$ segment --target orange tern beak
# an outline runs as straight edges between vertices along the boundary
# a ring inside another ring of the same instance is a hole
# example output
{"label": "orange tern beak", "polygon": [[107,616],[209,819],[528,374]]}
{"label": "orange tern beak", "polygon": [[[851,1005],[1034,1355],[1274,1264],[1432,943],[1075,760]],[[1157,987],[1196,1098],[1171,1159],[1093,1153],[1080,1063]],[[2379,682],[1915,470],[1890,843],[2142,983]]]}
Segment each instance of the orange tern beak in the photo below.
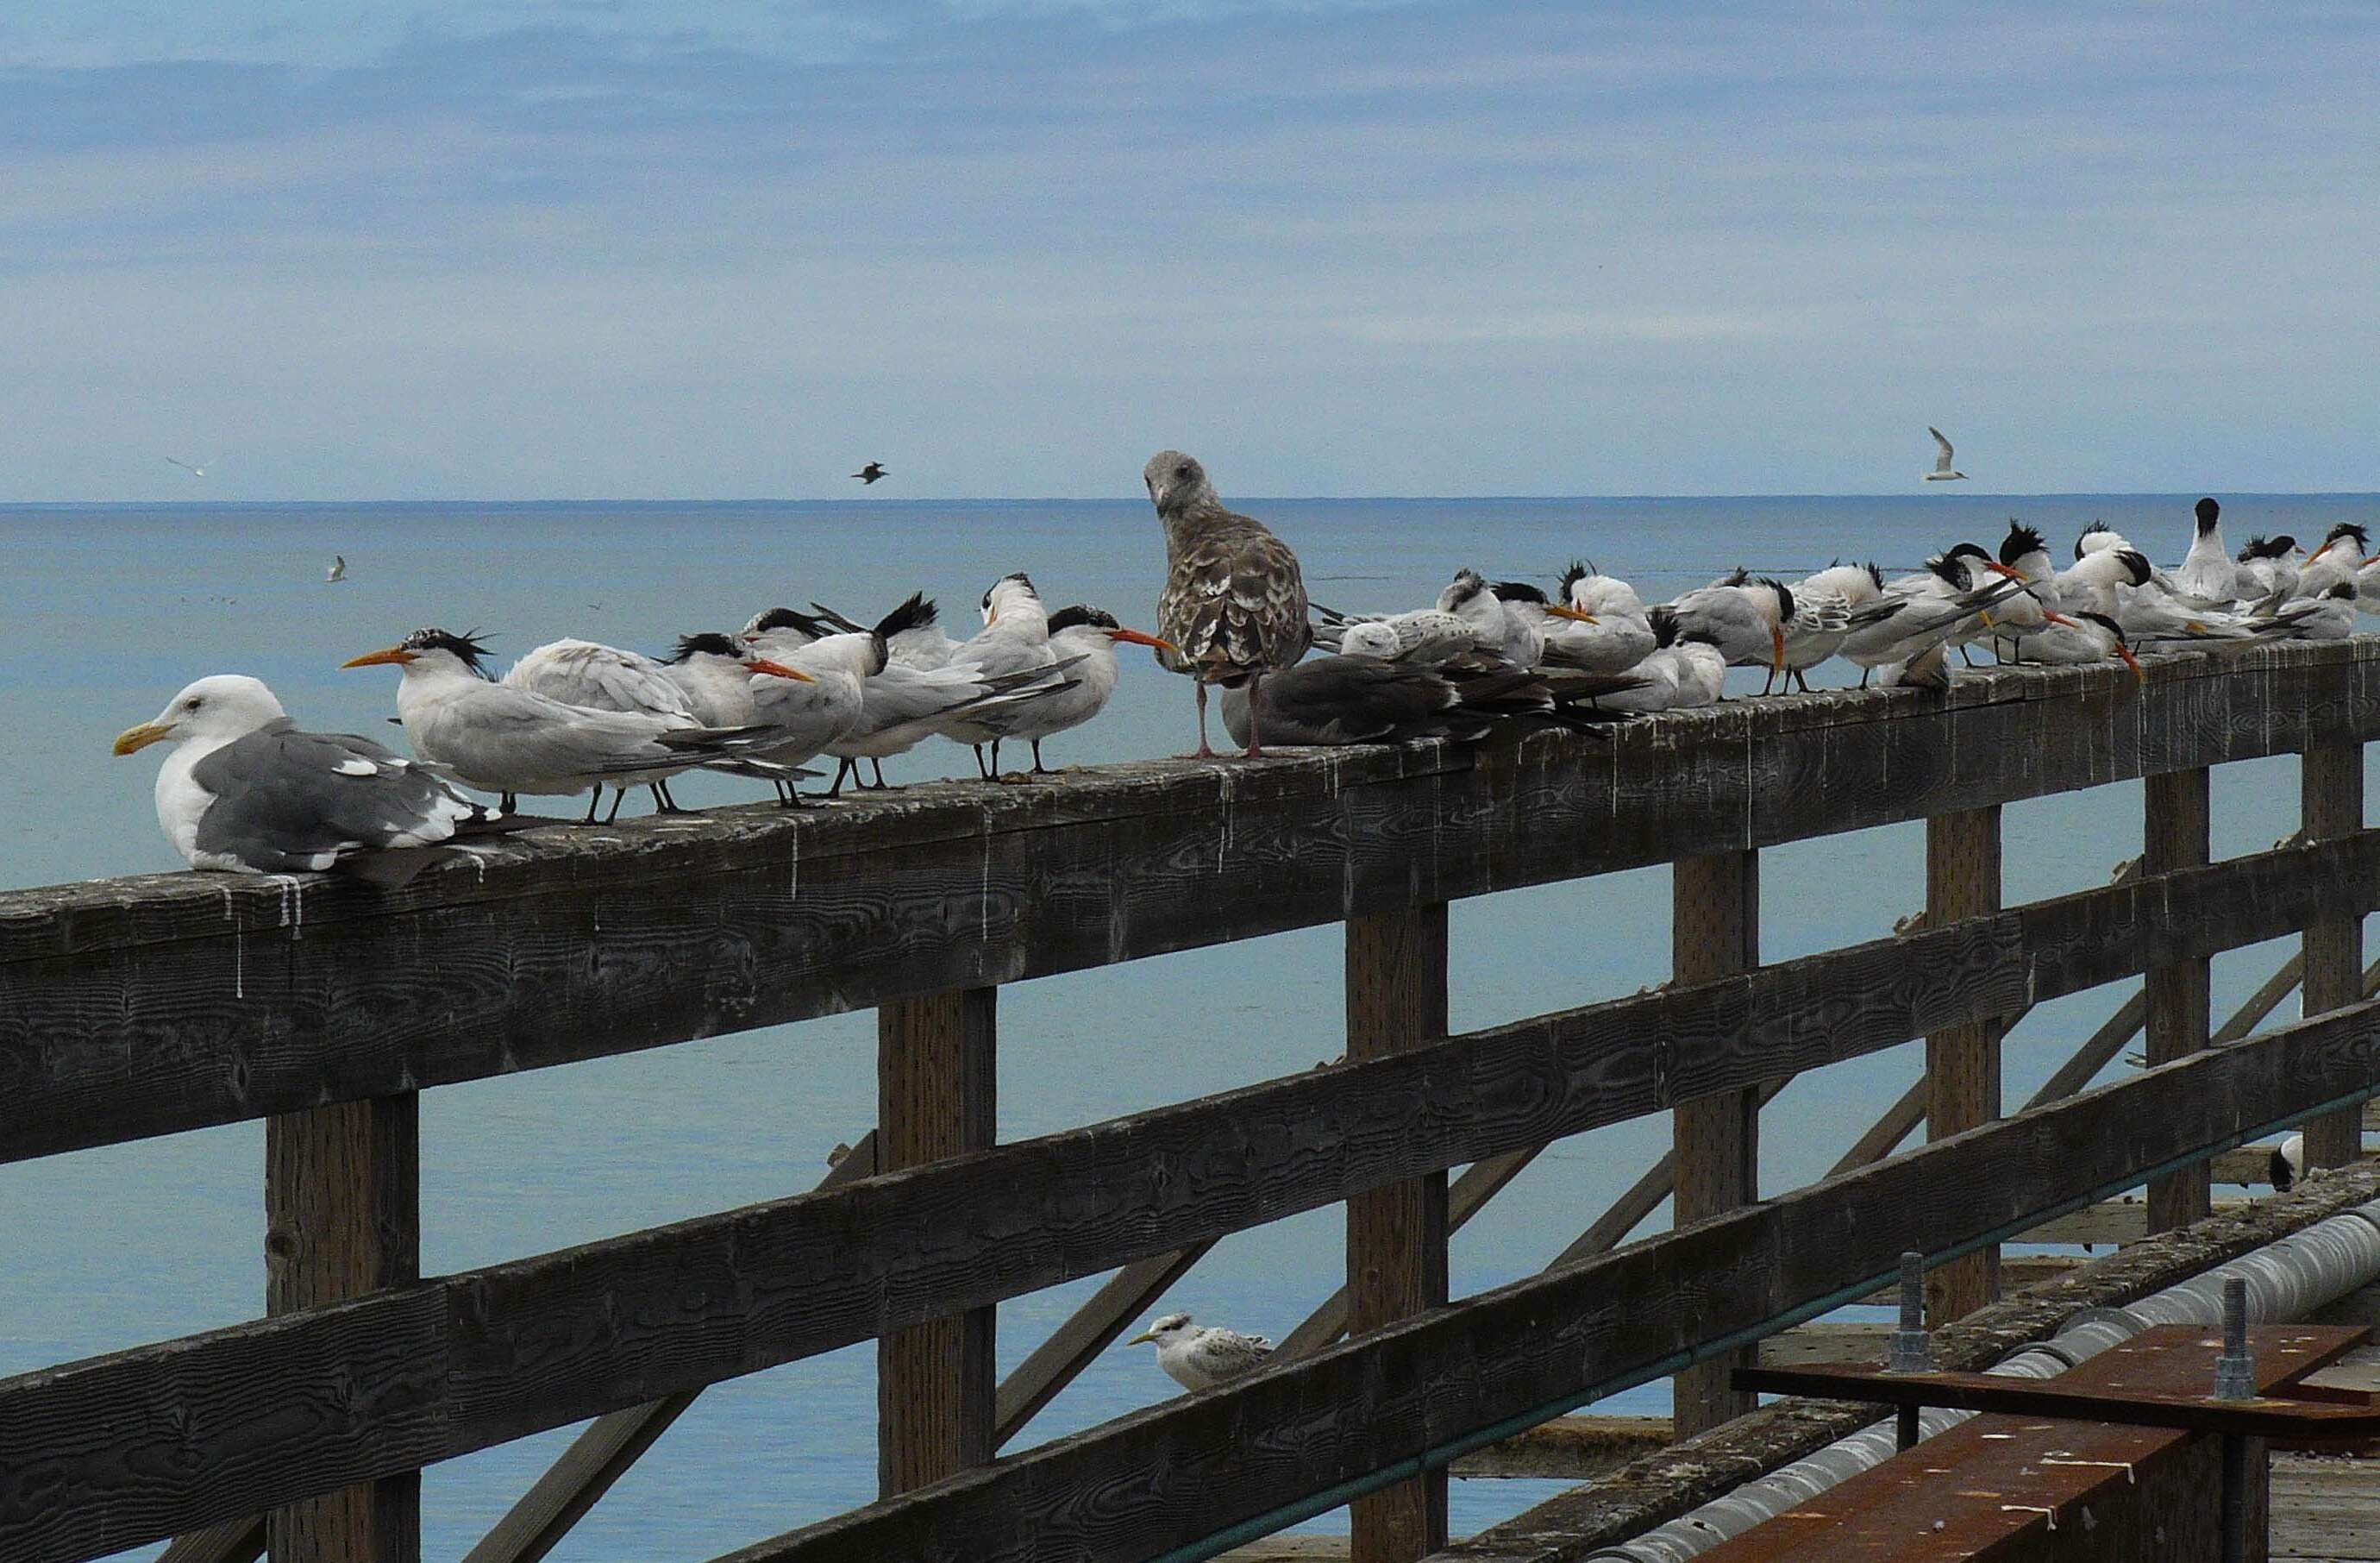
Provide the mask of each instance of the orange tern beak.
{"label": "orange tern beak", "polygon": [[2133,672],[2137,680],[2144,684],[2145,679],[2145,670],[2133,654],[2126,646],[2119,643],[2112,648],[2114,654],[2120,658]]}
{"label": "orange tern beak", "polygon": [[401,647],[392,647],[354,657],[340,665],[343,669],[380,665],[407,665],[417,659],[417,653]]}
{"label": "orange tern beak", "polygon": [[1170,641],[1135,629],[1119,628],[1106,630],[1111,641],[1144,645],[1179,653],[1178,649]]}
{"label": "orange tern beak", "polygon": [[2047,622],[2079,628],[2076,621],[2054,611],[2045,610],[2044,617]]}
{"label": "orange tern beak", "polygon": [[805,682],[814,682],[812,676],[786,665],[765,659],[755,659],[747,665],[748,671]]}
{"label": "orange tern beak", "polygon": [[2011,567],[1993,561],[1986,561],[1984,568],[2006,578],[2022,582],[2025,578]]}
{"label": "orange tern beak", "polygon": [[1545,611],[1555,617],[1587,624],[1595,624],[1598,622],[1596,617],[1570,604],[1545,604]]}

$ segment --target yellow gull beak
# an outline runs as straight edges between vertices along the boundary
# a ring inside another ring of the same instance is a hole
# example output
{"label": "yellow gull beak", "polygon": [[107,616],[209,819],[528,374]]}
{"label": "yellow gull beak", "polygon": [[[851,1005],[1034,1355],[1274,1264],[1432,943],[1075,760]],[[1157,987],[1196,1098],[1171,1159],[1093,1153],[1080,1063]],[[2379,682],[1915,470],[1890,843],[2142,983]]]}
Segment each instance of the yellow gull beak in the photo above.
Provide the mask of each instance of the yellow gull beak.
{"label": "yellow gull beak", "polygon": [[157,742],[167,739],[172,736],[171,729],[152,722],[140,724],[124,731],[114,740],[113,753],[117,756],[128,755]]}
{"label": "yellow gull beak", "polygon": [[1570,620],[1594,625],[1598,622],[1595,616],[1567,604],[1547,604],[1546,610],[1548,614]]}
{"label": "yellow gull beak", "polygon": [[403,665],[416,660],[417,653],[400,647],[392,647],[354,657],[340,665],[343,669],[390,664]]}
{"label": "yellow gull beak", "polygon": [[1128,1346],[1154,1342],[1154,1334],[1144,1332],[1123,1343]]}

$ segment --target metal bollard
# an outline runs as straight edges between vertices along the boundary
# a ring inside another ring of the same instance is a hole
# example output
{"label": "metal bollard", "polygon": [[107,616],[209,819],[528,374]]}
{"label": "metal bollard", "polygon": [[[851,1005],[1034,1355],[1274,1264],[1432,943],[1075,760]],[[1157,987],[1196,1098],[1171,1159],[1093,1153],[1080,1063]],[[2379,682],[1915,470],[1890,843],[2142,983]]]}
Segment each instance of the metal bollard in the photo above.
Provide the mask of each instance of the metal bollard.
{"label": "metal bollard", "polygon": [[2243,1277],[2230,1276],[2223,1282],[2224,1349],[2216,1361],[2213,1398],[2218,1400],[2238,1400],[2256,1398],[2253,1363],[2246,1340],[2246,1283]]}
{"label": "metal bollard", "polygon": [[[1898,1374],[1929,1373],[1935,1370],[1928,1332],[1924,1328],[1924,1253],[1908,1250],[1900,1255],[1900,1325],[1890,1338],[1886,1371]],[[1899,1408],[1896,1422],[1896,1448],[1904,1452],[1914,1447],[1920,1437],[1920,1408],[1912,1405]]]}

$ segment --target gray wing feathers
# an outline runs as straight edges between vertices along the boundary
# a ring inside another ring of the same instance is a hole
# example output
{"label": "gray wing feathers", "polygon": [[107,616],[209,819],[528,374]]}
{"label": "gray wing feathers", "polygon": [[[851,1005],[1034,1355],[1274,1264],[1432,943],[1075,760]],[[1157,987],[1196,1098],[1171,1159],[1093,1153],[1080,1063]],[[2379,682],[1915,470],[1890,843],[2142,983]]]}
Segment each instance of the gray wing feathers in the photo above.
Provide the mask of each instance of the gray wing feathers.
{"label": "gray wing feathers", "polygon": [[264,872],[293,872],[329,866],[324,860],[359,849],[431,844],[450,838],[457,823],[480,812],[424,771],[370,739],[352,735],[307,733],[275,723],[214,751],[194,765],[190,777],[214,800],[199,820],[196,846],[202,851],[226,855]]}

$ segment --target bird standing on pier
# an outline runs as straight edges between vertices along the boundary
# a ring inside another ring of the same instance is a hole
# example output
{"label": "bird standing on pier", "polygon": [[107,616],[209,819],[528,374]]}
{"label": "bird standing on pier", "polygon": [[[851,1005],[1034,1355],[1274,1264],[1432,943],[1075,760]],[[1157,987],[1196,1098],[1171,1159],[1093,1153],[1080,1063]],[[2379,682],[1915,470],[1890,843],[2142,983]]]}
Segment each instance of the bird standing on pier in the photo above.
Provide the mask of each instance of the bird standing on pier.
{"label": "bird standing on pier", "polygon": [[1722,580],[1680,595],[1671,603],[1683,632],[1706,635],[1717,645],[1730,665],[1764,665],[1769,672],[1763,692],[1767,693],[1784,672],[1786,656],[1785,625],[1794,617],[1797,606],[1791,590],[1773,579],[1752,579],[1741,568]]}
{"label": "bird standing on pier", "polygon": [[[1057,652],[1051,647],[1050,616],[1029,577],[1020,570],[1001,578],[984,594],[980,609],[985,628],[977,636],[950,649],[949,666],[973,668],[978,677],[1000,681],[1002,688],[1018,693],[1046,685],[1053,693],[1060,681]],[[1024,716],[1022,699],[982,704],[956,716],[942,729],[946,735],[975,749],[980,776],[989,779],[999,775],[999,747]]]}
{"label": "bird standing on pier", "polygon": [[601,710],[571,704],[488,679],[482,666],[486,647],[472,636],[423,628],[395,646],[349,659],[343,667],[395,665],[402,670],[396,702],[400,721],[420,759],[468,785],[511,798],[520,794],[565,796],[591,791],[587,824],[593,824],[602,788],[639,785],[698,767],[753,772],[762,734],[756,728],[706,729],[689,716]]}
{"label": "bird standing on pier", "polygon": [[2224,543],[2219,528],[2220,505],[2213,497],[2203,497],[2195,505],[2195,533],[2182,566],[2173,575],[2176,588],[2207,605],[2223,605],[2240,597],[2239,568]]}
{"label": "bird standing on pier", "polygon": [[[1258,521],[1223,508],[1200,463],[1184,453],[1167,449],[1151,458],[1144,469],[1144,482],[1165,531],[1169,571],[1158,603],[1157,632],[1177,649],[1156,653],[1163,666],[1195,678],[1200,737],[1197,757],[1211,758],[1206,726],[1207,690],[1211,683],[1230,689],[1260,683],[1269,671],[1293,666],[1312,643],[1307,600],[1297,558],[1284,543]],[[1260,715],[1248,729],[1245,755],[1261,756]]]}
{"label": "bird standing on pier", "polygon": [[1127,1341],[1126,1345],[1155,1344],[1159,1367],[1187,1390],[1201,1390],[1257,1370],[1268,1362],[1275,1348],[1265,1337],[1245,1335],[1224,1327],[1195,1325],[1187,1313],[1175,1313],[1155,1319],[1145,1331]]}
{"label": "bird standing on pier", "polygon": [[[640,653],[577,639],[564,639],[532,649],[508,668],[499,682],[569,706],[678,719],[679,726],[724,727],[752,725],[757,719],[748,684],[755,674],[808,682],[808,675],[756,656],[736,657],[725,636],[691,636],[681,641],[677,659],[666,664]],[[682,812],[668,788],[668,776],[653,775],[641,778],[651,790],[657,812]],[[722,684],[742,684],[744,698],[737,702]],[[729,648],[725,656],[714,654],[719,647]],[[701,708],[695,702],[698,689],[703,697]]]}
{"label": "bird standing on pier", "polygon": [[1163,639],[1121,626],[1113,616],[1095,606],[1076,604],[1062,609],[1048,619],[1050,646],[1069,682],[1042,692],[1019,710],[1007,736],[1031,744],[1034,775],[1048,774],[1038,746],[1043,739],[1087,724],[1107,706],[1119,681],[1120,670],[1115,646],[1120,642],[1144,645],[1161,652],[1174,649]]}
{"label": "bird standing on pier", "polygon": [[159,823],[167,839],[193,868],[259,874],[342,868],[384,886],[402,884],[437,857],[440,844],[495,824],[497,813],[461,797],[429,771],[361,736],[301,732],[262,681],[241,675],[215,675],[187,685],[155,717],[118,735],[112,751],[120,757],[162,741],[177,746],[159,771],[154,793]]}
{"label": "bird standing on pier", "polygon": [[1545,658],[1549,665],[1601,673],[1630,672],[1657,651],[1657,640],[1640,596],[1627,581],[1600,574],[1586,561],[1573,561],[1562,574],[1546,630]]}

